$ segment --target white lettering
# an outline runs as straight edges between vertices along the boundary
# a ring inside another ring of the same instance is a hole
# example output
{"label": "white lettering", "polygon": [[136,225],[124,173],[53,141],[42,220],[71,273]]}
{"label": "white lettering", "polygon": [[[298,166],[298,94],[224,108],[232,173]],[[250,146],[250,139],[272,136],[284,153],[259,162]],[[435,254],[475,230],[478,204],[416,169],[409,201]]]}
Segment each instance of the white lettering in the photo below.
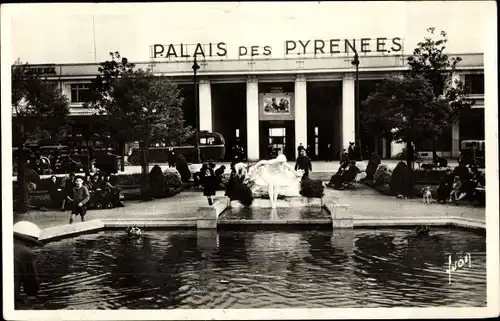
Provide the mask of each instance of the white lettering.
{"label": "white lettering", "polygon": [[462,268],[465,264],[465,263],[469,263],[469,268],[473,267],[472,266],[471,254],[467,253],[463,259],[459,259],[458,261],[453,262],[453,266],[452,263],[452,256],[450,255],[449,254],[448,267],[445,272],[448,273],[449,277],[449,284],[451,284],[451,272],[455,272],[458,268]]}

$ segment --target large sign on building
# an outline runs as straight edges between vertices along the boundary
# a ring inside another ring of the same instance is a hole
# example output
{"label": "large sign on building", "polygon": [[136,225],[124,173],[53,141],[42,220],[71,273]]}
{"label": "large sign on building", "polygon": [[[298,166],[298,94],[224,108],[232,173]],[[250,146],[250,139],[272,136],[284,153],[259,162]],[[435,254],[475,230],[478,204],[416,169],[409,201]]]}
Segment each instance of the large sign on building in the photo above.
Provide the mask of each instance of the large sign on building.
{"label": "large sign on building", "polygon": [[[380,54],[402,54],[403,48],[403,38],[399,37],[378,37],[376,38],[346,39],[324,39],[302,40],[285,40],[283,44],[283,50],[282,52],[284,57],[299,56],[330,56],[342,54],[346,55],[355,52],[366,54],[371,53]],[[200,43],[192,44],[155,44],[150,46],[150,58],[155,59],[166,59],[168,60],[191,59],[195,57],[205,59],[226,59],[230,56],[234,56],[241,59],[246,58],[258,59],[259,58],[271,58],[273,55],[273,47],[270,45],[263,45],[237,46],[229,48],[226,42],[204,44]]]}

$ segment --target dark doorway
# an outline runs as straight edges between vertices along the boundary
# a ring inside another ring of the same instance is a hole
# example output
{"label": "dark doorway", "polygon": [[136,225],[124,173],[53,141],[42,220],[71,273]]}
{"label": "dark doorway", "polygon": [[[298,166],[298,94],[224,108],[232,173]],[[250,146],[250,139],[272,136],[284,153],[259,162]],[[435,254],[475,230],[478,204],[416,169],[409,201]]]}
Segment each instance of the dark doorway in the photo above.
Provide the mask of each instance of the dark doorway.
{"label": "dark doorway", "polygon": [[[372,132],[361,123],[359,128],[360,128],[361,143],[363,147],[363,158],[366,159],[370,157],[373,152],[377,152],[380,157],[384,157],[382,149],[382,138],[378,136],[378,133]],[[377,85],[383,80],[380,79],[376,79],[372,80],[360,80],[359,85],[360,116],[360,121],[363,113],[363,103],[369,96],[371,94],[376,92]]]}
{"label": "dark doorway", "polygon": [[260,159],[269,159],[273,157],[277,154],[282,153],[286,156],[288,160],[294,160],[295,142],[295,134],[294,121],[260,121]]}
{"label": "dark doorway", "polygon": [[217,83],[211,85],[212,109],[212,130],[223,135],[226,141],[226,151],[225,160],[230,160],[233,156],[232,149],[237,143],[244,149],[245,155],[247,152],[247,143],[246,100],[246,83]]}
{"label": "dark doorway", "polygon": [[183,114],[186,126],[192,126],[194,129],[196,126],[196,114],[194,102],[194,88],[193,84],[179,84],[177,86],[180,91],[180,96],[183,97],[184,101],[182,106]]}
{"label": "dark doorway", "polygon": [[337,159],[340,152],[340,136],[342,129],[339,117],[339,109],[341,108],[342,90],[342,82],[307,82],[307,143],[310,147],[309,158],[316,160],[328,160]]}

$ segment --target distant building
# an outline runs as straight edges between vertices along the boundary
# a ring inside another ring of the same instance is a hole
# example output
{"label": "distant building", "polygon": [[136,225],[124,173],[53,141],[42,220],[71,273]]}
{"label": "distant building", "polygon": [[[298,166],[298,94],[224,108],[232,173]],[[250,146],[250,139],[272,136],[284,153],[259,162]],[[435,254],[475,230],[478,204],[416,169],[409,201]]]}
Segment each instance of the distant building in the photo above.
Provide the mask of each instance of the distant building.
{"label": "distant building", "polygon": [[[355,76],[351,57],[341,56],[282,58],[272,58],[199,61],[201,67],[198,71],[200,129],[222,133],[230,147],[239,142],[251,160],[267,156],[270,145],[281,150],[291,159],[296,158],[296,147],[300,142],[306,147],[310,145],[313,159],[327,159],[329,151],[326,147],[331,144],[336,155],[355,140]],[[484,140],[484,76],[483,53],[457,54],[463,59],[455,76],[465,82],[471,97],[476,103],[471,111],[462,115],[460,120],[447,135],[436,144],[440,155],[447,157],[458,157],[460,141],[472,139]],[[42,73],[50,81],[54,82],[71,101],[71,118],[76,127],[85,125],[85,119],[93,112],[82,107],[89,91],[89,82],[96,76],[98,64],[31,65],[35,72]],[[377,82],[389,74],[397,74],[407,69],[406,56],[402,55],[360,56],[359,74],[361,102],[375,89]],[[153,69],[155,74],[167,77],[179,86],[185,99],[184,108],[186,123],[195,127],[196,122],[195,113],[192,60],[155,62]],[[363,144],[368,152],[377,151],[384,159],[393,156],[401,151],[401,146],[368,134],[361,127]],[[431,154],[431,141],[416,146],[418,151]],[[145,69],[152,66],[150,62],[136,63],[137,68]]]}

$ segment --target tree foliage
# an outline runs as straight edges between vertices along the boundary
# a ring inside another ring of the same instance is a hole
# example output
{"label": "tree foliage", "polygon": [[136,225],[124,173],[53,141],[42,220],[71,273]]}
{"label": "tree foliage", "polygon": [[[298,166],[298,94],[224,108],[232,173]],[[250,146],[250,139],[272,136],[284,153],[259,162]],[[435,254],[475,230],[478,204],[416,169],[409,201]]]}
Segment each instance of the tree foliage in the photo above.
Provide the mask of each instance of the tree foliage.
{"label": "tree foliage", "polygon": [[179,89],[166,78],[154,76],[150,70],[135,70],[135,65],[128,62],[127,58],[120,56],[119,52],[110,53],[112,60],[103,62],[98,70],[100,74],[94,80],[91,87],[91,99],[85,106],[96,109],[104,118],[113,137],[119,136],[126,142],[138,141],[147,144],[166,141],[190,134],[192,130],[184,125],[183,111],[181,107],[184,100],[180,95]]}
{"label": "tree foliage", "polygon": [[446,45],[448,40],[446,31],[441,31],[438,39],[435,39],[435,28],[431,27],[427,29],[429,36],[425,37],[423,41],[419,42],[413,52],[413,56],[407,58],[408,65],[410,69],[410,73],[415,76],[419,75],[425,78],[432,87],[433,91],[435,97],[440,97],[446,100],[451,108],[449,117],[443,121],[439,120],[435,123],[432,129],[434,137],[438,137],[442,135],[444,131],[450,128],[452,124],[458,117],[460,112],[471,107],[474,102],[467,97],[464,83],[458,79],[454,79],[453,75],[456,71],[458,64],[463,60],[459,57],[450,57],[445,53]]}
{"label": "tree foliage", "polygon": [[[390,135],[396,141],[410,143],[417,143],[425,139],[432,139],[436,127],[443,126],[450,121],[451,114],[451,108],[446,99],[441,97],[434,97],[433,89],[429,82],[423,77],[418,75],[407,74],[402,77],[391,77],[378,84],[377,90],[373,93],[363,102],[364,110],[362,117],[363,123],[373,132],[383,135]],[[409,168],[412,160],[409,159]]]}
{"label": "tree foliage", "polygon": [[45,80],[35,73],[31,72],[27,63],[23,64],[18,60],[12,67],[12,108],[13,134],[15,138],[15,145],[24,144],[29,139],[37,136],[41,137],[49,135],[51,138],[55,139],[60,129],[64,127],[69,113],[69,101],[67,97],[63,95],[56,85]]}
{"label": "tree foliage", "polygon": [[[138,141],[142,152],[141,160],[143,177],[146,181],[149,168],[147,157],[147,148],[154,143],[175,140],[190,133],[191,129],[184,126],[183,111],[181,107],[183,102],[179,89],[166,78],[154,76],[150,70],[135,69],[135,65],[128,62],[127,58],[120,56],[119,52],[111,53],[111,60],[103,62],[98,70],[100,74],[93,80],[91,88],[91,99],[85,106],[96,109],[102,115],[111,136],[123,143]],[[144,193],[148,188],[145,183],[142,188]]]}
{"label": "tree foliage", "polygon": [[69,101],[60,91],[55,85],[43,79],[35,73],[31,72],[28,63],[23,64],[18,59],[12,67],[12,127],[13,145],[18,148],[17,156],[18,160],[17,173],[19,185],[19,202],[17,207],[20,212],[26,212],[28,209],[28,191],[26,181],[26,156],[24,150],[24,146],[28,140],[33,139],[48,138],[56,139],[61,129],[64,128],[69,111]]}
{"label": "tree foliage", "polygon": [[471,107],[473,103],[467,96],[462,82],[454,79],[453,75],[456,71],[457,66],[462,59],[458,57],[450,57],[444,52],[448,41],[446,32],[441,31],[439,40],[434,39],[435,28],[428,28],[429,36],[417,44],[412,56],[407,61],[409,70],[400,77],[390,77],[378,84],[376,91],[369,96],[363,103],[364,108],[361,118],[362,123],[370,132],[382,136],[390,137],[395,140],[407,143],[408,165],[412,169],[411,163],[413,157],[412,144],[425,140],[434,140],[448,130],[463,110]]}

